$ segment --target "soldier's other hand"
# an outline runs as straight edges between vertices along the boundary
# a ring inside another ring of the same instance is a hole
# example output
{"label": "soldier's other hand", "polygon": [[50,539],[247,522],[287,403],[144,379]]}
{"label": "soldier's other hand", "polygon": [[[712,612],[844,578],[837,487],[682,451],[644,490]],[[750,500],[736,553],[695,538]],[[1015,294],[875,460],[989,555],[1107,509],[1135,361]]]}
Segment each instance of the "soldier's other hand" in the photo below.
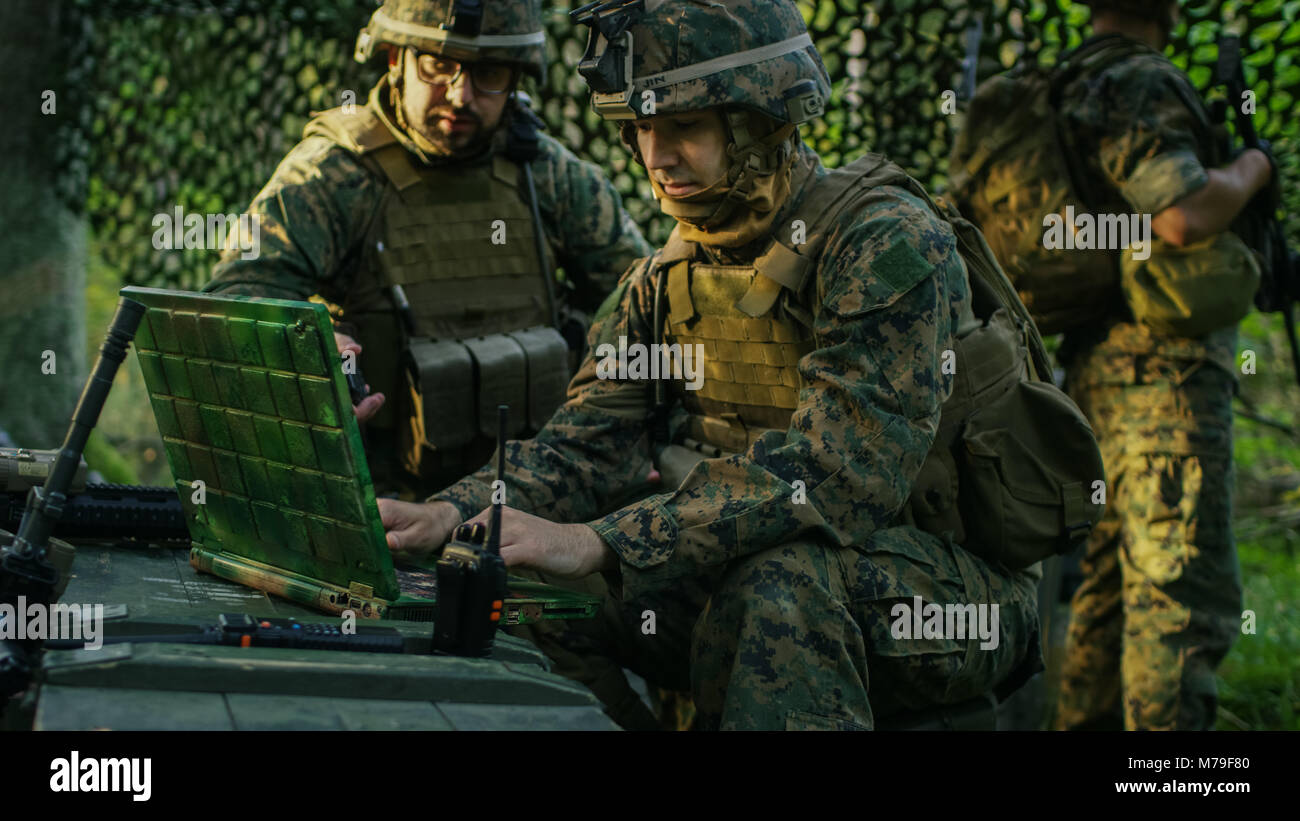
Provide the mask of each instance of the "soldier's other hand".
{"label": "soldier's other hand", "polygon": [[[559,524],[506,507],[502,511],[501,555],[507,567],[518,566],[532,569],[564,579],[578,579],[612,566],[617,560],[614,553],[594,530],[584,524]],[[491,512],[489,507],[469,521],[490,526]]]}
{"label": "soldier's other hand", "polygon": [[381,393],[376,393],[367,396],[360,404],[353,406],[354,413],[359,423],[364,423],[374,416],[382,407],[385,401],[385,396]]}
{"label": "soldier's other hand", "polygon": [[337,348],[341,356],[345,353],[349,351],[358,357],[362,351],[362,346],[354,339],[350,336],[336,331],[334,335]]}
{"label": "soldier's other hand", "polygon": [[[354,413],[359,423],[365,423],[381,409],[385,401],[385,396],[381,393],[376,393],[367,396],[359,403],[353,406]],[[363,347],[350,336],[336,331],[334,335],[336,344],[341,357],[350,352],[354,356],[354,361],[358,361]],[[365,390],[369,391],[370,387],[367,383]]]}
{"label": "soldier's other hand", "polygon": [[453,531],[460,524],[461,516],[455,506],[447,502],[413,503],[390,499],[377,499],[389,549],[395,559],[410,561],[417,560],[445,544]]}

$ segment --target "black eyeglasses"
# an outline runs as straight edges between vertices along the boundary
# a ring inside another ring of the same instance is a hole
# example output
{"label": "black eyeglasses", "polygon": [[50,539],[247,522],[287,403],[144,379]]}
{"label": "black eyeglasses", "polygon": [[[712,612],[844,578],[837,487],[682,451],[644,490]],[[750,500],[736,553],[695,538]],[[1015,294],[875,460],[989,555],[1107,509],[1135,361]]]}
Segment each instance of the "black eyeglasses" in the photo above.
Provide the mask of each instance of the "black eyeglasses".
{"label": "black eyeglasses", "polygon": [[487,62],[467,64],[445,58],[435,54],[416,52],[417,71],[421,80],[432,85],[452,85],[467,72],[476,92],[492,95],[504,94],[512,87],[516,78],[516,69],[508,64]]}

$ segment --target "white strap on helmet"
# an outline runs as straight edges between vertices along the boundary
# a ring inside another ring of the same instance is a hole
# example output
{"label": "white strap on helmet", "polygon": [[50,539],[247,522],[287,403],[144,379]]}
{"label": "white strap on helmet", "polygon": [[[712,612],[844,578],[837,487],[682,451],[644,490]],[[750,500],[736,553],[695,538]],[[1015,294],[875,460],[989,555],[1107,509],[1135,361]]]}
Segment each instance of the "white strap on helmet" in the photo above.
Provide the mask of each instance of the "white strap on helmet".
{"label": "white strap on helmet", "polygon": [[732,54],[657,74],[636,78],[634,84],[651,89],[686,82],[719,73],[726,70],[772,59],[796,52],[814,45],[811,36],[807,33],[776,43],[745,51]]}

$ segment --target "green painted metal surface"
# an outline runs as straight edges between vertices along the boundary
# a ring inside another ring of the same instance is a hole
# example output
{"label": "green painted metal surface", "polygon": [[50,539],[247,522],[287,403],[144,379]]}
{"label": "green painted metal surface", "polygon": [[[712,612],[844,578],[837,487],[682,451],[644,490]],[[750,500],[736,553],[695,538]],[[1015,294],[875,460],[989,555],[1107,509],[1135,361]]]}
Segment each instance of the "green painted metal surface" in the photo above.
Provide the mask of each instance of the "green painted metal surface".
{"label": "green painted metal surface", "polygon": [[[499,633],[490,659],[474,659],[429,655],[431,624],[376,620],[401,632],[407,641],[404,655],[132,642],[105,645],[97,650],[48,650],[43,657],[31,726],[39,730],[497,730],[616,730],[588,689],[550,673],[544,655],[529,643]],[[194,570],[183,548],[79,547],[63,603],[105,604],[104,636],[154,636],[195,632],[225,611],[320,622],[337,621],[296,603]]]}

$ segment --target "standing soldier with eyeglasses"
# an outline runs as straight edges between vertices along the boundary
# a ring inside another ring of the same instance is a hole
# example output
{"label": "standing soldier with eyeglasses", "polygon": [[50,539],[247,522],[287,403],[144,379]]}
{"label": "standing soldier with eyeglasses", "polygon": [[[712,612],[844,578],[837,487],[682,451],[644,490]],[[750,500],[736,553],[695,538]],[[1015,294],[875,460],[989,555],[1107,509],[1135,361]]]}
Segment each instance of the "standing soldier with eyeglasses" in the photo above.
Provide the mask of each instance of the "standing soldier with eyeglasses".
{"label": "standing soldier with eyeglasses", "polygon": [[[564,400],[567,383],[585,342],[586,322],[629,265],[650,250],[605,175],[538,130],[539,121],[515,95],[522,73],[545,77],[545,44],[539,0],[386,0],[357,38],[356,59],[366,61],[379,45],[387,48],[388,70],[363,105],[344,106],[319,114],[248,209],[260,219],[261,255],[256,260],[225,252],[206,291],[294,299],[318,296],[333,305],[339,351],[354,356],[372,393],[355,407],[365,433],[367,458],[377,492],[421,499],[489,462],[495,446],[497,404],[510,404],[511,436],[530,436]],[[656,727],[617,664],[596,655],[582,659],[552,648],[554,670],[590,686],[624,727]],[[545,627],[510,629],[547,647]],[[600,596],[604,586],[596,579],[567,585]]]}
{"label": "standing soldier with eyeglasses", "polygon": [[357,37],[356,60],[365,62],[380,45],[387,50],[388,72],[371,91],[368,102],[319,113],[248,210],[260,219],[261,253],[255,260],[227,251],[205,291],[302,300],[317,295],[336,308],[339,350],[354,355],[372,392],[355,409],[365,426],[367,457],[377,490],[421,499],[489,462],[494,446],[496,404],[511,404],[512,436],[529,435],[558,407],[585,339],[585,313],[593,313],[629,264],[650,251],[605,175],[538,130],[539,122],[515,94],[524,72],[542,81],[546,68],[540,0],[387,0]]}

